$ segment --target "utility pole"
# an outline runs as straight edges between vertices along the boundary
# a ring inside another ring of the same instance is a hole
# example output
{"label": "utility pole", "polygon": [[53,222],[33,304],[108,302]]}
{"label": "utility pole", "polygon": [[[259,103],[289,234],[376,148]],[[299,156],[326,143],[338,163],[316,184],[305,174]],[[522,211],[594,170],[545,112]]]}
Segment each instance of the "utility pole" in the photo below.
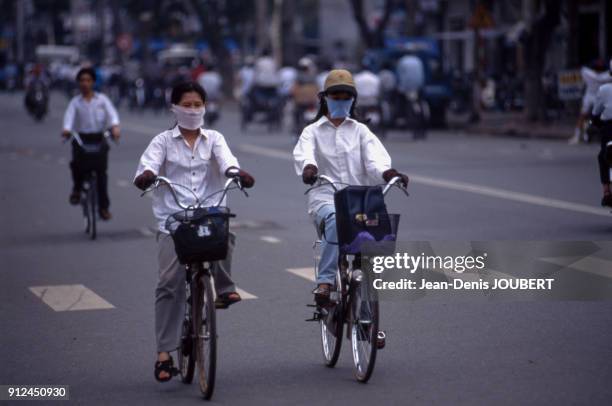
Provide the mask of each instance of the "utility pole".
{"label": "utility pole", "polygon": [[271,31],[271,39],[272,53],[277,66],[282,66],[283,61],[282,48],[283,50],[282,39],[282,20],[283,0],[274,0],[274,5],[272,18]]}
{"label": "utility pole", "polygon": [[268,21],[268,11],[267,0],[255,0],[256,16],[256,24],[255,28],[256,40],[256,54],[260,54],[264,48],[268,47],[268,38],[269,32]]}
{"label": "utility pole", "polygon": [[15,1],[16,7],[16,18],[17,16],[16,26],[17,36],[16,34],[17,46],[17,61],[20,66],[24,63],[24,58],[25,24],[25,1]]}

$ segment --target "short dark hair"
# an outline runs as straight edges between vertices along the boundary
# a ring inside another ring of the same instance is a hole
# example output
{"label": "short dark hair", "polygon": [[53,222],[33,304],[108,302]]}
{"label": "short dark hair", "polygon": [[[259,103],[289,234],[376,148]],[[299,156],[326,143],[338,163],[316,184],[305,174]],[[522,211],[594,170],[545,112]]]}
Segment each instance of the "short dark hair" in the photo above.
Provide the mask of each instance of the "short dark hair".
{"label": "short dark hair", "polygon": [[198,93],[201,97],[203,102],[206,102],[206,93],[204,89],[201,85],[193,81],[189,81],[180,83],[174,86],[171,93],[171,104],[178,104],[182,98],[183,94],[190,92],[194,92]]}
{"label": "short dark hair", "polygon": [[90,75],[94,82],[96,81],[96,73],[94,68],[92,67],[84,67],[79,70],[76,76],[76,80],[79,81],[81,77],[81,76],[85,74]]}

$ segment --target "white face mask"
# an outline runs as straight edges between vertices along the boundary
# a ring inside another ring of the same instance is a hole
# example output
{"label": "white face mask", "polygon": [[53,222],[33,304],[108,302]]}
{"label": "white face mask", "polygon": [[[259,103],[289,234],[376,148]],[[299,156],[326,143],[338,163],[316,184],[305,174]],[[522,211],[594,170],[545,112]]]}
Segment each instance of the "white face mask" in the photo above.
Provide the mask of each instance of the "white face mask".
{"label": "white face mask", "polygon": [[188,108],[172,104],[171,110],[174,114],[178,124],[181,127],[190,130],[194,130],[202,127],[204,122],[205,107],[197,108]]}

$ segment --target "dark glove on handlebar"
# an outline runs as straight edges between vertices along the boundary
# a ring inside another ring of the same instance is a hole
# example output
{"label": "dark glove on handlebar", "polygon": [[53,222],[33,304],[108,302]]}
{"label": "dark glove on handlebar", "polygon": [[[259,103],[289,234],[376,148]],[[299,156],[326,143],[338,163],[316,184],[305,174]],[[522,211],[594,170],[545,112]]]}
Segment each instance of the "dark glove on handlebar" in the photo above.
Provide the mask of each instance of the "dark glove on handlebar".
{"label": "dark glove on handlebar", "polygon": [[383,178],[385,182],[388,182],[393,178],[397,176],[401,177],[401,181],[402,185],[406,188],[408,184],[409,180],[408,176],[404,174],[400,173],[396,170],[392,168],[387,170],[383,173]]}
{"label": "dark glove on handlebar", "polygon": [[302,179],[304,184],[313,185],[316,181],[318,172],[318,168],[314,165],[313,164],[309,164],[304,167],[302,174]]}
{"label": "dark glove on handlebar", "polygon": [[134,185],[143,191],[150,187],[155,181],[156,180],[156,176],[153,172],[149,170],[146,170],[134,180]]}
{"label": "dark glove on handlebar", "polygon": [[246,188],[250,188],[254,186],[255,181],[254,177],[247,172],[241,169],[240,168],[238,175],[240,177],[240,181],[243,187]]}

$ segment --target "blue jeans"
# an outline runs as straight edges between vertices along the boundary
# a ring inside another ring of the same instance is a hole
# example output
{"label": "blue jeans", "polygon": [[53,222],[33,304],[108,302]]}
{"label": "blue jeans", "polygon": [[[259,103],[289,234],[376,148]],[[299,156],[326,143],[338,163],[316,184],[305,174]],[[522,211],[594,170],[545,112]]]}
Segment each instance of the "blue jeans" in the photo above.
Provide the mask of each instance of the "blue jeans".
{"label": "blue jeans", "polygon": [[316,213],[315,217],[317,229],[322,222],[325,221],[325,234],[322,238],[321,249],[321,257],[319,263],[319,270],[316,283],[320,284],[324,283],[335,284],[336,272],[338,264],[338,245],[328,243],[327,240],[335,243],[338,241],[337,236],[335,212],[335,207],[332,205],[324,205]]}

